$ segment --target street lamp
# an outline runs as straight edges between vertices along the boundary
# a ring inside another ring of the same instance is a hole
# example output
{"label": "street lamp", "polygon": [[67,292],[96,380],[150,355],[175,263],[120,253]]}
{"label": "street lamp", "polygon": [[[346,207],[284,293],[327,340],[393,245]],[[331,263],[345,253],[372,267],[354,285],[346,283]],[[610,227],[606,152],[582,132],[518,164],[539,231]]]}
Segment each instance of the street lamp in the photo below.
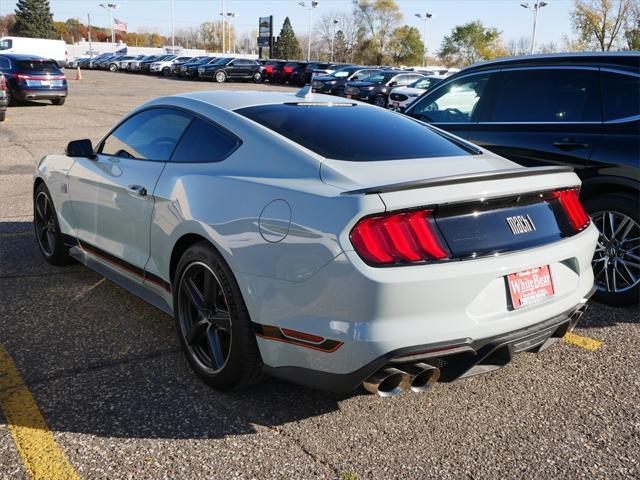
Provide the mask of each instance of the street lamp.
{"label": "street lamp", "polygon": [[[228,40],[229,38],[228,45],[230,53],[235,53],[235,41],[232,49],[231,22],[229,19],[228,24]],[[236,18],[239,14],[234,12],[227,12],[226,11],[225,16],[230,19],[232,18]]]}
{"label": "street lamp", "polygon": [[113,3],[101,3],[103,4],[99,4],[99,6],[108,11],[109,11],[111,23],[111,29],[112,43],[115,44],[115,36],[114,23],[113,10],[117,9],[121,6],[120,5]]}
{"label": "street lamp", "polygon": [[416,12],[415,16],[420,19],[424,22],[423,43],[424,54],[423,59],[423,66],[427,67],[426,66],[427,60],[427,40],[426,36],[427,26],[427,21],[433,17],[433,15],[429,13],[421,14]]}
{"label": "street lamp", "polygon": [[331,42],[331,53],[330,62],[332,62],[333,64],[334,58],[334,46],[336,31],[336,26],[339,22],[339,20],[335,19],[333,21],[333,28]]}
{"label": "street lamp", "polygon": [[540,9],[550,4],[549,3],[541,0],[537,0],[532,6],[529,2],[519,4],[524,8],[528,9],[533,7],[534,12],[533,31],[531,45],[530,53],[533,54],[535,49],[535,45],[537,29],[537,24],[539,12]]}
{"label": "street lamp", "polygon": [[305,1],[301,1],[297,3],[305,9],[309,10],[309,14],[308,37],[308,48],[307,61],[310,61],[311,45],[311,36],[312,14],[314,9],[317,8],[320,2],[318,1],[311,1],[309,6]]}
{"label": "street lamp", "polygon": [[220,14],[222,17],[222,50],[223,56],[225,53],[225,18],[224,14],[225,10],[225,0],[222,0],[222,8]]}
{"label": "street lamp", "polygon": [[172,53],[175,54],[175,34],[174,7],[174,0],[171,0],[171,18],[172,38]]}

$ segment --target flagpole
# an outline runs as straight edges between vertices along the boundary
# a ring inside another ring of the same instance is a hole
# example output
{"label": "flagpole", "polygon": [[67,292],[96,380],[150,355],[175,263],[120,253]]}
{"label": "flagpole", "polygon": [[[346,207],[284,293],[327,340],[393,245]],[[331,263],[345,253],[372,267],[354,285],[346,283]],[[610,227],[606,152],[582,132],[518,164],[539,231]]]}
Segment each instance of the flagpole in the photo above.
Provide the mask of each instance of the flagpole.
{"label": "flagpole", "polygon": [[91,25],[91,15],[87,13],[88,19],[88,31],[89,51],[89,58],[93,58],[92,44]]}

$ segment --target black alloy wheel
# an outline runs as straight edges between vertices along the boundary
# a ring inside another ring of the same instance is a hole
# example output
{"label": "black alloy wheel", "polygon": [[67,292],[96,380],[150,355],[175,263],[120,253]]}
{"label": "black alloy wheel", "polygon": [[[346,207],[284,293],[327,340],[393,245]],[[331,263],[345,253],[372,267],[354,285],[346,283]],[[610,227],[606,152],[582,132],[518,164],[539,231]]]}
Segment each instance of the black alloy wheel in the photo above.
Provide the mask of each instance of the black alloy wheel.
{"label": "black alloy wheel", "polygon": [[616,306],[631,305],[638,302],[640,287],[640,224],[638,208],[638,202],[627,196],[610,194],[597,197],[585,201],[585,206],[592,218],[594,224],[600,232],[593,262],[593,267],[596,290],[595,298],[607,304]]}
{"label": "black alloy wheel", "polygon": [[50,263],[56,265],[63,265],[71,262],[72,260],[68,253],[69,248],[64,242],[64,238],[60,230],[55,209],[49,193],[43,182],[37,188],[34,197],[34,229],[37,242],[40,250],[45,259]]}
{"label": "black alloy wheel", "polygon": [[231,270],[219,253],[206,242],[200,242],[188,248],[179,261],[173,283],[174,309],[178,334],[183,351],[192,368],[205,383],[219,390],[228,390],[254,383],[262,378],[262,364],[250,318],[239,288]]}

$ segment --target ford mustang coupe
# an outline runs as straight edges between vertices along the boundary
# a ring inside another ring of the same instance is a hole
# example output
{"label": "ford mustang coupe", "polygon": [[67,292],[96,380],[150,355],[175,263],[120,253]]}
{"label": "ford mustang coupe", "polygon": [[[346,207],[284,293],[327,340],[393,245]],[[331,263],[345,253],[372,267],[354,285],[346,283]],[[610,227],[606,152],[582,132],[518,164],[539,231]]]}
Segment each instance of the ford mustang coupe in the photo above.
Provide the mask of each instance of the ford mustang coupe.
{"label": "ford mustang coupe", "polygon": [[502,367],[519,351],[541,352],[577,324],[593,288],[592,259],[599,234],[577,199],[581,181],[569,168],[549,167],[527,169],[440,130],[394,112],[342,98],[311,94],[308,87],[297,93],[203,92],[154,99],[130,113],[94,146],[89,139],[70,142],[64,155],[48,155],[40,161],[34,180],[34,224],[39,247],[45,259],[56,266],[75,259],[174,317],[181,345],[193,369],[208,385],[221,390],[247,385],[268,374],[318,388],[348,393],[359,386],[388,397],[404,390],[425,391],[437,381],[448,381]]}

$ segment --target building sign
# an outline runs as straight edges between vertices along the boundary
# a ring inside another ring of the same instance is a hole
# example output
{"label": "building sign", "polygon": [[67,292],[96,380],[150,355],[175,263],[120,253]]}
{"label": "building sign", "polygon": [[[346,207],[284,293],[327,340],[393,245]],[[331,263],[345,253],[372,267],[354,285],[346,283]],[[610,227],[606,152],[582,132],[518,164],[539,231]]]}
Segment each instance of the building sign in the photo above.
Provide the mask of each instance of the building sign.
{"label": "building sign", "polygon": [[259,17],[259,26],[258,33],[259,31],[258,40],[258,47],[271,47],[271,40],[273,36],[273,16],[269,16],[267,17]]}

